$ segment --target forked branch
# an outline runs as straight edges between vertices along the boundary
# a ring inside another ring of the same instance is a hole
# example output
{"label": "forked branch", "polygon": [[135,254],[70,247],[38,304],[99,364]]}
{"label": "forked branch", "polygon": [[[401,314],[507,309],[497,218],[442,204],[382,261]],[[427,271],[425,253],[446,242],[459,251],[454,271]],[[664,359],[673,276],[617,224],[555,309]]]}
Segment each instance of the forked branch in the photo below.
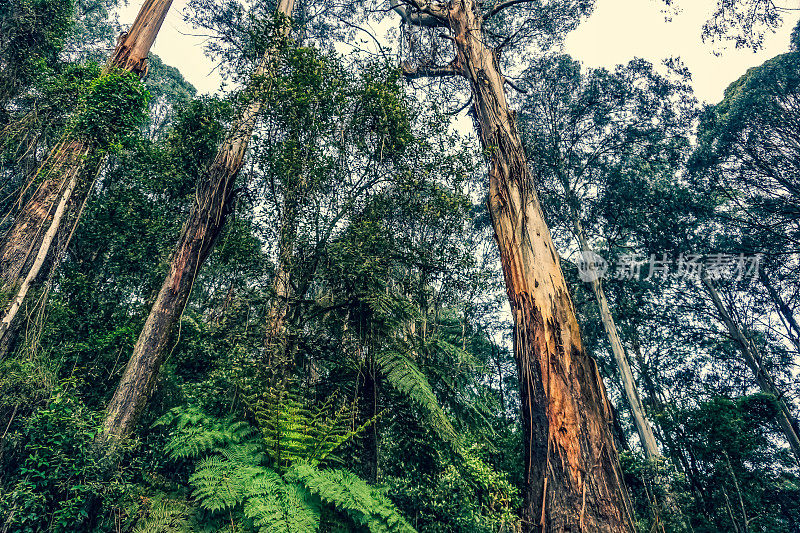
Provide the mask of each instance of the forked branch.
{"label": "forked branch", "polygon": [[429,1],[409,0],[402,0],[402,5],[400,0],[390,0],[390,7],[401,16],[406,24],[422,27],[449,27],[447,19],[447,10],[440,5]]}
{"label": "forked branch", "polygon": [[528,91],[520,87],[505,77],[503,80],[505,84],[509,85],[512,88],[518,92],[522,93],[523,94],[528,94]]}

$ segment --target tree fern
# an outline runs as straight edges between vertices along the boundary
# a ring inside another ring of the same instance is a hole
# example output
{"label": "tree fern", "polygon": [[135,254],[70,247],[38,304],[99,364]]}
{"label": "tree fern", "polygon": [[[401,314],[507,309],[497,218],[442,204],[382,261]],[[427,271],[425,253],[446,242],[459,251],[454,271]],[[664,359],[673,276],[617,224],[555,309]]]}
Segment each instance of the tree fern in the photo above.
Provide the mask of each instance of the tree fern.
{"label": "tree fern", "polygon": [[447,415],[440,405],[426,377],[411,358],[399,351],[393,350],[384,350],[376,355],[374,362],[378,369],[392,387],[405,396],[423,410],[426,419],[439,436],[455,447],[460,447],[459,439]]}
{"label": "tree fern", "polygon": [[[516,496],[516,490],[506,477],[498,473],[481,458],[474,449],[465,447],[455,431],[446,413],[439,403],[426,377],[409,357],[398,351],[384,351],[376,357],[375,364],[394,388],[407,396],[425,411],[428,422],[444,440],[448,442],[457,456],[461,459],[459,467],[462,476],[476,488],[478,493],[486,493],[490,495],[491,502],[485,502],[486,506],[501,517],[502,521],[513,522],[513,501]],[[458,347],[444,341],[438,341],[433,347],[446,353],[457,356],[460,360],[471,361],[471,355]]]}
{"label": "tree fern", "polygon": [[317,406],[307,407],[297,393],[291,390],[273,389],[268,390],[249,402],[266,445],[267,452],[278,466],[287,467],[295,461],[304,460],[319,462],[331,458],[335,450],[364,431],[375,420],[370,420],[358,427],[353,428],[351,422],[354,418],[355,405],[344,405],[336,410],[333,396]]}
{"label": "tree fern", "polygon": [[[213,514],[227,514],[233,525],[235,516],[248,521],[261,533],[290,533],[319,531],[323,507],[339,510],[352,521],[373,531],[413,531],[386,496],[350,472],[343,470],[320,470],[316,466],[339,446],[359,433],[363,428],[350,429],[351,408],[334,409],[332,400],[311,408],[305,406],[297,394],[273,392],[264,395],[255,412],[262,426],[260,433],[247,423],[215,419],[196,409],[176,409],[158,421],[155,425],[171,427],[167,450],[173,460],[199,459],[189,479],[193,497],[201,508]],[[165,522],[177,517],[160,512]],[[145,522],[155,527],[162,522]]]}
{"label": "tree fern", "polygon": [[265,466],[266,456],[261,450],[261,444],[257,442],[246,442],[227,446],[200,460],[189,480],[193,488],[193,495],[201,507],[212,512],[230,511],[241,508],[247,518],[251,519],[260,532],[267,533],[277,532],[316,531],[319,526],[320,513],[318,507],[303,488],[291,483],[286,483],[279,473]]}
{"label": "tree fern", "polygon": [[[444,357],[443,364],[434,365],[431,369],[439,386],[444,388],[440,391],[451,410],[458,419],[469,424],[473,434],[478,433],[483,435],[485,444],[493,446],[492,438],[495,434],[492,425],[479,407],[480,403],[476,400],[473,389],[462,379],[471,372],[486,373],[486,369],[481,367],[470,352],[438,336],[431,336],[424,344],[423,349],[428,353],[440,358]],[[459,372],[452,372],[453,365],[457,365]]]}

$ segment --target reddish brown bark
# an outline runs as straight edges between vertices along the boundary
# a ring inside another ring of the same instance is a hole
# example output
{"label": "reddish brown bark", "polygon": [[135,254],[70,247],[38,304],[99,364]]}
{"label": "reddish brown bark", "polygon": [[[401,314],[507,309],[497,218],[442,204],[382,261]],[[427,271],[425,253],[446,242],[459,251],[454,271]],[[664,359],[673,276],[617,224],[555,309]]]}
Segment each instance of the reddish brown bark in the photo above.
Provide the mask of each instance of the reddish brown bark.
{"label": "reddish brown bark", "polygon": [[[147,318],[119,384],[108,406],[103,431],[103,437],[124,438],[131,432],[146,404],[166,355],[171,336],[186,305],[199,270],[210,253],[232,206],[234,181],[242,167],[246,151],[262,106],[258,99],[248,105],[234,123],[208,171],[198,185],[197,198],[174,251],[169,271]],[[256,77],[267,74],[274,64],[274,49],[265,51],[263,60],[255,72]],[[276,12],[288,18],[293,10],[294,0],[280,0]],[[283,29],[288,35],[288,25]]]}
{"label": "reddish brown bark", "polygon": [[499,250],[508,296],[514,319],[514,349],[519,373],[524,449],[525,486],[524,490],[523,527],[525,531],[548,531],[634,532],[634,524],[610,428],[611,410],[595,361],[585,353],[569,292],[531,179],[515,118],[508,106],[496,51],[486,46],[482,31],[483,17],[475,0],[452,0],[446,4],[407,2],[431,23],[450,29],[457,56],[449,66],[431,69],[405,69],[408,76],[461,75],[470,83],[475,116],[483,148],[491,156],[488,202]]}
{"label": "reddish brown bark", "polygon": [[[73,140],[59,144],[45,163],[51,168],[42,168],[37,173],[37,177],[43,177],[36,190],[17,215],[12,226],[0,244],[0,291],[4,296],[1,322],[8,322],[7,327],[0,327],[0,358],[4,357],[15,343],[13,338],[19,330],[17,311],[22,303],[13,309],[14,300],[21,296],[23,301],[26,294],[21,294],[18,289],[24,285],[40,252],[48,256],[53,239],[46,243],[44,236],[51,231],[58,233],[61,218],[57,222],[53,216],[71,180],[83,172],[86,157],[93,148],[78,140]],[[130,71],[142,76],[146,71],[146,59],[173,0],[146,0],[130,30],[119,38],[117,46],[109,60],[108,66]],[[89,194],[88,190],[78,183],[75,195],[70,190],[71,200],[67,209],[83,202],[81,195]],[[40,271],[32,277],[41,279],[47,270],[40,265]]]}

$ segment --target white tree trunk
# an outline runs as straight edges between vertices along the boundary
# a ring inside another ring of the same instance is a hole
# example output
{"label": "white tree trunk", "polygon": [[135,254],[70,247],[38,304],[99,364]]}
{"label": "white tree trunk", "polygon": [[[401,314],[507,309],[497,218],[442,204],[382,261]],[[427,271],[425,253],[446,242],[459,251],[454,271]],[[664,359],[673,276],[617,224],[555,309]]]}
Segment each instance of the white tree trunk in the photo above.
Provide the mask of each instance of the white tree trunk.
{"label": "white tree trunk", "polygon": [[[629,360],[622,343],[602,285],[602,280],[598,277],[592,277],[590,284],[600,311],[601,320],[609,342],[613,356],[619,372],[618,376],[630,408],[641,444],[647,458],[653,459],[661,456],[652,427],[646,415],[630,365]],[[584,254],[593,253],[586,237],[585,230],[574,206],[568,198],[574,229],[579,242],[580,249]]]}
{"label": "white tree trunk", "polygon": [[702,282],[727,330],[729,335],[737,344],[746,364],[751,370],[760,389],[764,392],[773,396],[778,403],[779,409],[777,416],[777,421],[799,465],[800,463],[800,440],[796,428],[796,423],[786,403],[779,392],[771,375],[763,368],[757,348],[750,338],[746,335],[735,321],[723,302],[719,293],[708,278],[703,277]]}

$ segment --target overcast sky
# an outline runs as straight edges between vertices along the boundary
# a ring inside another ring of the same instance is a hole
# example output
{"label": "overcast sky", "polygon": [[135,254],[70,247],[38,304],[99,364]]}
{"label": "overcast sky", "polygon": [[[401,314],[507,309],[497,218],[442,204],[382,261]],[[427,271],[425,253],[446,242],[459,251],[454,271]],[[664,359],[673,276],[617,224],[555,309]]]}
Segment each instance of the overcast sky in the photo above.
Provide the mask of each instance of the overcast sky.
{"label": "overcast sky", "polygon": [[[711,43],[703,43],[700,38],[701,28],[713,8],[714,0],[683,0],[680,13],[667,22],[662,11],[663,3],[658,0],[597,0],[594,14],[566,39],[565,50],[590,67],[611,67],[639,56],[658,64],[667,57],[680,57],[692,72],[696,94],[702,100],[715,104],[721,99],[725,88],[743,74],[747,69],[787,50],[790,32],[800,15],[791,15],[778,33],[767,36],[763,50],[757,53],[747,50],[736,50],[730,47],[717,56]],[[152,50],[168,64],[178,67],[183,74],[200,92],[206,93],[218,90],[220,79],[212,72],[213,66],[204,56],[202,50],[203,38],[189,35],[193,30],[183,22],[181,14],[186,0],[176,0]],[[120,23],[127,27],[132,21],[141,2],[137,0],[130,0],[129,6],[120,13]]]}

